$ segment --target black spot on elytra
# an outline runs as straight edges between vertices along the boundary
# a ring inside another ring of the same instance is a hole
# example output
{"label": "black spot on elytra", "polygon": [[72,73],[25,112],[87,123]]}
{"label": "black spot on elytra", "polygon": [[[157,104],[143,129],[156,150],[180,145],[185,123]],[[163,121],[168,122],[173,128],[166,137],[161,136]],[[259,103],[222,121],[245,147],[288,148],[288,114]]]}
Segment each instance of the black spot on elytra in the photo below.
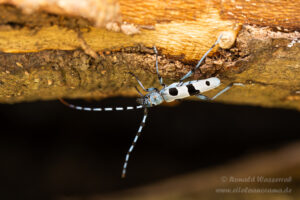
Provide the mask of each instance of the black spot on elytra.
{"label": "black spot on elytra", "polygon": [[169,94],[173,96],[177,96],[178,95],[178,91],[177,88],[170,88],[169,90]]}
{"label": "black spot on elytra", "polygon": [[207,86],[210,86],[210,83],[211,82],[207,81],[205,82]]}
{"label": "black spot on elytra", "polygon": [[185,86],[188,88],[188,93],[189,91],[190,96],[199,94],[201,92],[198,90],[196,90],[194,86],[192,85],[194,84],[190,84]]}

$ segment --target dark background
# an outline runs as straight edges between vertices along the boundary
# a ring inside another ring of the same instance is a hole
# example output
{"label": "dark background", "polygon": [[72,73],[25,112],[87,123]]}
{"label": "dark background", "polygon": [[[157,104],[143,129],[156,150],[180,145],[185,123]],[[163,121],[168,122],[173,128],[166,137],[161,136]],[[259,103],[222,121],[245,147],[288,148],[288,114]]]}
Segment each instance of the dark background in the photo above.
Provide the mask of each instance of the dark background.
{"label": "dark background", "polygon": [[[128,188],[161,180],[170,177],[225,163],[248,154],[276,148],[300,138],[299,133],[300,112],[289,110],[260,108],[259,107],[225,105],[217,103],[193,102],[183,102],[178,106],[173,107],[161,106],[150,109],[146,125],[130,160],[126,179],[120,178],[122,168],[125,155],[136,133],[143,114],[142,110],[137,110],[121,112],[87,112],[73,110],[64,106],[58,101],[27,103],[8,105],[0,105],[1,132],[0,137],[0,165],[1,199],[21,199],[58,196],[73,196],[115,192]],[[78,105],[105,106],[136,105],[135,99],[117,98],[98,102],[70,101]]]}

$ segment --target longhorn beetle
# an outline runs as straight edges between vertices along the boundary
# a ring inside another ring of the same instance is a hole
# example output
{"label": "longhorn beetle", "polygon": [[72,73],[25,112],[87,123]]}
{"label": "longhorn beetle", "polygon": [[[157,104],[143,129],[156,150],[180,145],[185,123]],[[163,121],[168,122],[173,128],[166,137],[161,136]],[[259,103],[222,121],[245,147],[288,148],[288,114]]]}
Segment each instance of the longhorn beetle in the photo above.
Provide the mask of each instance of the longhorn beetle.
{"label": "longhorn beetle", "polygon": [[130,72],[130,73],[136,80],[140,86],[146,93],[144,96],[135,85],[135,88],[141,97],[136,100],[140,105],[136,106],[118,107],[112,108],[114,107],[96,108],[76,106],[68,103],[62,99],[60,99],[61,102],[72,109],[88,111],[111,111],[115,110],[118,111],[138,109],[144,109],[144,114],[136,135],[126,155],[122,171],[122,178],[126,177],[126,172],[129,159],[130,155],[134,148],[145,124],[148,112],[148,108],[151,107],[156,106],[164,102],[169,102],[191,96],[195,96],[202,100],[213,100],[228,90],[234,85],[244,85],[240,83],[232,83],[230,84],[211,98],[204,95],[202,93],[213,89],[220,86],[221,82],[217,77],[213,77],[206,79],[183,82],[186,78],[191,76],[199,67],[202,62],[209,53],[220,41],[222,35],[220,35],[217,40],[205,54],[204,54],[195,67],[186,74],[177,82],[167,85],[163,83],[163,78],[160,76],[158,66],[158,52],[155,46],[153,48],[156,55],[156,64],[155,62],[157,76],[161,86],[164,87],[160,90],[153,87],[146,89],[136,75]]}

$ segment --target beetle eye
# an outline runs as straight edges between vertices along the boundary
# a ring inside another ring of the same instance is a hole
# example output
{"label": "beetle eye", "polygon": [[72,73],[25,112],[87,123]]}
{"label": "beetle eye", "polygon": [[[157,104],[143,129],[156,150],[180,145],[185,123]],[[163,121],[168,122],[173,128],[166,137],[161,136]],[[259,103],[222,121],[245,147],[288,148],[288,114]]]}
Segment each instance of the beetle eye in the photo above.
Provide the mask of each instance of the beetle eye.
{"label": "beetle eye", "polygon": [[205,82],[207,86],[210,86],[210,83],[211,82],[207,81]]}

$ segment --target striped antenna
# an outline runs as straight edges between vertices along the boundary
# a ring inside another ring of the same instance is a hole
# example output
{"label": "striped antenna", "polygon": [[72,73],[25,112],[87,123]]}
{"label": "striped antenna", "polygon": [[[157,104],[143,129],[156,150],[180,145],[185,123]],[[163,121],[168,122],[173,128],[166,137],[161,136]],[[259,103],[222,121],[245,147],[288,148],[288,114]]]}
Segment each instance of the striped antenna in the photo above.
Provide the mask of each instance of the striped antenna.
{"label": "striped antenna", "polygon": [[240,86],[244,86],[244,84],[240,83],[230,83],[229,85],[224,88],[224,89],[219,92],[213,97],[209,100],[214,100],[215,99],[219,96],[227,91],[233,86],[235,85]]}
{"label": "striped antenna", "polygon": [[142,105],[134,106],[118,107],[103,107],[105,108],[94,107],[78,106],[71,104],[60,98],[59,97],[59,101],[63,104],[68,107],[76,110],[91,111],[125,111],[127,110],[140,109],[144,107]]}
{"label": "striped antenna", "polygon": [[161,85],[164,87],[165,87],[165,84],[163,82],[163,78],[160,76],[158,66],[158,52],[156,48],[156,46],[153,47],[154,51],[155,55],[156,53],[156,63],[155,64],[157,75]]}
{"label": "striped antenna", "polygon": [[180,79],[179,83],[182,83],[184,79],[185,79],[191,76],[200,66],[202,62],[214,47],[218,44],[219,44],[220,41],[222,37],[222,35],[221,33],[217,40],[210,48],[202,57],[194,68],[191,70]]}
{"label": "striped antenna", "polygon": [[135,137],[126,155],[125,160],[122,171],[122,173],[121,177],[124,178],[125,178],[126,174],[127,167],[130,155],[134,148],[139,137],[140,137],[142,130],[145,125],[146,120],[148,112],[147,108],[145,106],[144,111],[144,113],[143,118],[140,124],[139,128]]}

